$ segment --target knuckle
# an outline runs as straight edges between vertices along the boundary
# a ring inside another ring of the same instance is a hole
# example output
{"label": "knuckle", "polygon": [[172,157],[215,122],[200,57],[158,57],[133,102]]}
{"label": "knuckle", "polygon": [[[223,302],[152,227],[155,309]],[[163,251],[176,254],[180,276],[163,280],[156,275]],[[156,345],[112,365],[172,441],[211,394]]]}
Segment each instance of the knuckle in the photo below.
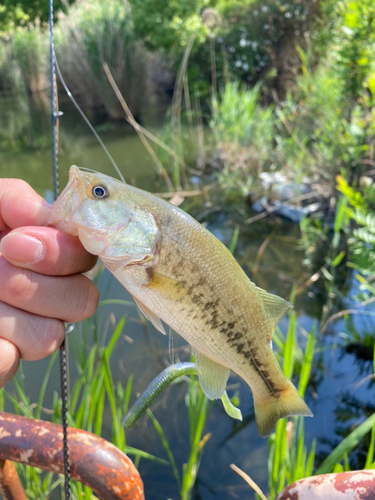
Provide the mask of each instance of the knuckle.
{"label": "knuckle", "polygon": [[29,190],[30,188],[30,186],[25,180],[21,179],[10,179],[12,187],[13,188],[16,190],[22,189],[26,189]]}
{"label": "knuckle", "polygon": [[12,301],[17,302],[24,304],[31,300],[35,293],[35,285],[32,281],[32,275],[31,271],[25,270],[21,272],[16,273],[9,277],[5,284],[7,293],[12,299]]}
{"label": "knuckle", "polygon": [[28,183],[22,179],[15,179],[9,178],[11,179],[1,179],[0,182],[0,186],[2,189],[6,189],[7,192],[14,190],[30,189],[30,187]]}

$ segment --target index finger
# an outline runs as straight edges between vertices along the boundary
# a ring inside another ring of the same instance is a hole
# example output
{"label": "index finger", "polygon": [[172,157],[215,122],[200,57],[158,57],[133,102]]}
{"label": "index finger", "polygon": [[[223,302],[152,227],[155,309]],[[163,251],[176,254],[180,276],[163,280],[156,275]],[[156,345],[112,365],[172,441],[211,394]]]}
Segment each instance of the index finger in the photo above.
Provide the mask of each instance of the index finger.
{"label": "index finger", "polygon": [[50,211],[49,206],[42,197],[35,192],[25,181],[18,179],[0,179],[0,231],[26,226],[40,226],[45,224],[48,218]]}

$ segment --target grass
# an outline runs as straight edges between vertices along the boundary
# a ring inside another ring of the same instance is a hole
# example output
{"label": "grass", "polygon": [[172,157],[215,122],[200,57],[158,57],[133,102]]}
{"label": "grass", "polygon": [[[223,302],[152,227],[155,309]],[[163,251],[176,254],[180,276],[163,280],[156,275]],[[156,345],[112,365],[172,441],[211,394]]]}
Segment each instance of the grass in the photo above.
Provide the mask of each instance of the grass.
{"label": "grass", "polygon": [[[349,461],[350,454],[370,431],[371,437],[365,465],[365,469],[371,469],[375,468],[374,453],[375,423],[375,412],[359,425],[335,447],[319,466],[315,467],[316,438],[312,440],[308,447],[306,443],[305,422],[303,417],[279,420],[275,432],[269,438],[268,458],[269,498],[273,499],[285,486],[305,477],[351,470]],[[296,313],[292,312],[290,316],[287,334],[285,340],[278,328],[274,336],[274,341],[278,348],[278,357],[282,363],[283,371],[289,379],[296,373],[296,366],[298,366],[298,386],[299,394],[304,397],[313,365],[314,355],[316,351],[316,325],[306,337],[304,351],[300,348],[297,339],[298,327]],[[374,374],[375,372],[375,340],[374,343]]]}
{"label": "grass", "polygon": [[[127,446],[125,433],[121,421],[127,411],[132,387],[131,375],[124,386],[121,382],[114,383],[110,363],[111,357],[125,326],[126,319],[124,315],[116,325],[104,346],[104,339],[98,329],[97,314],[80,324],[83,339],[79,346],[77,341],[73,342],[70,351],[73,355],[78,376],[71,389],[68,421],[70,426],[83,429],[101,436],[103,432],[103,419],[105,407],[109,407],[111,418],[110,441],[122,451],[132,457],[137,465],[141,458],[166,464],[167,462],[144,451]],[[14,413],[32,418],[41,418],[47,385],[58,354],[56,351],[50,358],[36,403],[31,404],[27,392],[22,371],[22,364],[17,375],[13,380],[15,393],[10,393],[4,389],[0,390],[0,410],[4,410],[5,398],[12,405]],[[39,470],[21,465],[17,465],[18,470],[28,498],[32,500],[40,500],[47,497],[50,492],[62,484],[62,478],[51,473],[43,473]],[[75,498],[81,500],[94,499],[91,489],[73,480],[71,486]],[[48,411],[53,422],[60,423],[61,413],[61,399],[55,391],[52,404]],[[87,348],[88,343],[92,346]]]}
{"label": "grass", "polygon": [[[212,131],[215,152],[219,152],[219,159],[223,166],[219,182],[227,186],[227,190],[237,190],[241,192],[241,185],[248,186],[248,178],[258,178],[261,172],[273,167],[273,154],[271,146],[274,139],[275,125],[275,116],[273,107],[263,108],[260,104],[260,83],[248,90],[237,82],[227,82],[219,97],[213,96],[211,102],[211,114],[210,127]],[[235,180],[235,185],[231,186]]]}
{"label": "grass", "polygon": [[[304,417],[294,417],[290,419],[283,419],[278,421],[275,432],[269,437],[268,458],[268,470],[270,498],[274,498],[286,485],[304,477],[312,476],[315,454],[316,443],[314,439],[308,449],[306,443]],[[300,396],[304,397],[309,380],[313,362],[315,348],[316,328],[314,327],[307,336],[304,351],[300,348],[297,338],[298,326],[296,312],[294,311],[290,314],[287,334],[285,340],[278,328],[275,333],[274,341],[278,348],[278,358],[285,374],[290,379],[292,379],[298,361],[299,368],[299,376],[298,389]]]}
{"label": "grass", "polygon": [[[101,346],[103,339],[97,330],[97,319],[96,315],[80,324],[83,339],[79,343],[75,340],[70,349],[74,356],[78,377],[71,389],[68,419],[70,426],[83,429],[98,435],[102,435],[104,409],[109,406],[112,421],[110,441],[122,451],[132,457],[137,467],[141,458],[164,464],[170,464],[182,500],[189,500],[196,480],[205,444],[209,438],[210,434],[202,435],[209,410],[209,402],[201,390],[197,378],[192,375],[189,380],[186,399],[190,425],[190,450],[187,462],[183,467],[182,476],[178,470],[174,456],[162,426],[149,409],[147,413],[159,436],[167,456],[167,461],[127,445],[124,428],[121,422],[128,409],[132,388],[132,376],[129,377],[125,386],[120,382],[114,383],[110,363],[111,356],[125,327],[126,317],[122,317],[115,327],[105,346]],[[4,409],[5,398],[12,404],[14,413],[32,418],[41,418],[46,388],[58,354],[56,351],[51,357],[40,390],[37,403],[30,404],[21,368],[14,380],[15,394],[11,394],[4,389],[0,390],[0,410]],[[40,500],[47,497],[50,492],[62,485],[62,478],[51,473],[46,474],[36,469],[21,465],[16,466],[28,497],[32,500]],[[90,489],[75,481],[71,481],[72,492],[78,500],[95,499]],[[53,422],[60,423],[61,413],[61,400],[56,392],[50,410],[52,414],[51,418]],[[92,345],[88,351],[85,347],[89,341],[88,331],[92,333]]]}
{"label": "grass", "polygon": [[203,393],[200,387],[196,376],[190,375],[188,383],[188,388],[186,396],[186,402],[189,418],[189,438],[190,446],[189,455],[187,461],[183,466],[181,475],[178,469],[174,455],[163,428],[149,408],[147,414],[152,422],[164,448],[172,468],[173,473],[177,484],[181,500],[190,500],[193,488],[196,481],[205,445],[210,437],[209,433],[204,435],[203,432],[209,411],[213,404],[206,397]]}

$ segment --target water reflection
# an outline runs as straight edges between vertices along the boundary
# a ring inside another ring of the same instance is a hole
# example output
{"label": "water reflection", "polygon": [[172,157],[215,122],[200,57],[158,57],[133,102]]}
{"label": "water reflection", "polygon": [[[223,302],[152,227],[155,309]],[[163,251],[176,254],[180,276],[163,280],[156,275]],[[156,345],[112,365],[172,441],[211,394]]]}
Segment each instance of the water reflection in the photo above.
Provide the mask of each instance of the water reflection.
{"label": "water reflection", "polygon": [[[32,185],[35,190],[43,195],[52,187],[52,172],[51,135],[48,98],[45,94],[41,94],[39,99],[30,99],[25,95],[18,96],[0,97],[0,176],[22,178]],[[67,181],[69,168],[73,164],[94,169],[115,177],[116,173],[99,144],[69,101],[60,103],[60,110],[65,114],[60,118],[59,161],[59,172],[62,187]],[[126,179],[131,183],[136,181],[139,187],[151,189],[155,181],[155,168],[151,158],[141,145],[140,141],[129,125],[123,125],[102,127],[100,134]]]}
{"label": "water reflection", "polygon": [[[374,335],[371,327],[364,327],[364,324],[360,331],[355,323],[353,316],[349,315],[345,322],[345,328],[346,334],[342,336],[341,349],[342,353],[340,357],[340,360],[348,355],[353,356],[354,361],[358,368],[358,376],[363,377],[373,373],[374,351]],[[374,382],[373,377],[369,377],[368,381],[370,385]]]}
{"label": "water reflection", "polygon": [[[344,438],[348,436],[354,429],[356,425],[372,415],[375,411],[375,406],[373,402],[365,401],[348,391],[342,391],[338,396],[339,401],[335,413],[335,423],[334,436],[328,436],[320,437],[319,442],[324,446],[325,450],[318,453],[317,458],[320,462],[325,459],[331,449],[340,444]],[[371,439],[371,433],[367,433],[364,437],[358,444],[350,454],[350,464],[351,470],[360,470],[364,468]]]}

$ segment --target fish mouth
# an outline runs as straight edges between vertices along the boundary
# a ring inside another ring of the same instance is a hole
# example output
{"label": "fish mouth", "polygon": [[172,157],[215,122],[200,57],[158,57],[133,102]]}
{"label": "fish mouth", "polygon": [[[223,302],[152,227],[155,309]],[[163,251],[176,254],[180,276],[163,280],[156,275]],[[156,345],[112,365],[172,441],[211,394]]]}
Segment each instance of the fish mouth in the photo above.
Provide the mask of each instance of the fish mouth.
{"label": "fish mouth", "polygon": [[78,234],[72,223],[72,218],[79,207],[82,201],[81,191],[84,190],[86,182],[84,177],[77,166],[73,165],[69,171],[69,181],[55,202],[52,207],[51,212],[46,224],[48,226],[54,227],[73,234]]}

